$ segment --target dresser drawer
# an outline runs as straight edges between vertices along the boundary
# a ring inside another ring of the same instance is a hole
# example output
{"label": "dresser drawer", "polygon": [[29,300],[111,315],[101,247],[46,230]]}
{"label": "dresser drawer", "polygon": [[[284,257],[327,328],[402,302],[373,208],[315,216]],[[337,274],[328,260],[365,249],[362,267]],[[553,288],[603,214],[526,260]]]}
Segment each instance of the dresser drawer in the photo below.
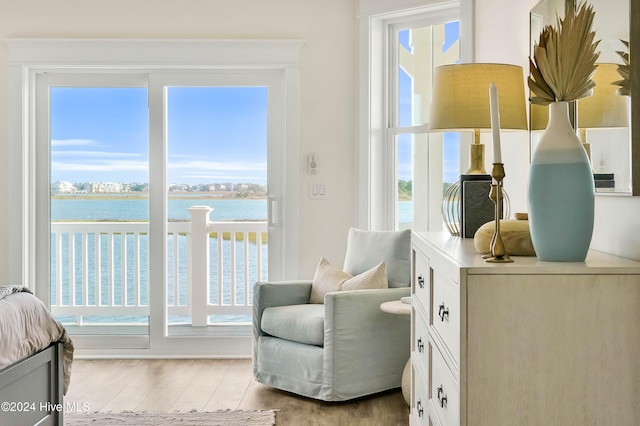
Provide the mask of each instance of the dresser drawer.
{"label": "dresser drawer", "polygon": [[460,343],[460,307],[459,289],[456,283],[446,278],[434,271],[433,278],[432,324],[437,334],[444,343],[448,352],[449,352],[455,362],[459,363]]}
{"label": "dresser drawer", "polygon": [[413,273],[413,292],[418,302],[428,314],[430,307],[430,296],[431,292],[429,259],[419,250],[414,248],[413,253],[414,268]]}
{"label": "dresser drawer", "polygon": [[422,376],[415,368],[412,368],[412,382],[414,386],[412,390],[411,413],[410,412],[411,425],[429,425],[428,403],[429,401],[428,393],[429,389]]}
{"label": "dresser drawer", "polygon": [[413,364],[418,366],[420,372],[426,375],[428,374],[429,362],[429,345],[428,322],[426,318],[424,318],[422,313],[414,307],[412,311],[413,319],[412,328],[413,326],[412,350],[411,355]]}
{"label": "dresser drawer", "polygon": [[460,422],[459,412],[460,406],[459,393],[457,383],[453,375],[447,366],[441,354],[434,348],[432,352],[432,367],[431,374],[432,380],[430,388],[431,392],[430,404],[432,412],[436,413],[440,423],[447,426],[458,426]]}

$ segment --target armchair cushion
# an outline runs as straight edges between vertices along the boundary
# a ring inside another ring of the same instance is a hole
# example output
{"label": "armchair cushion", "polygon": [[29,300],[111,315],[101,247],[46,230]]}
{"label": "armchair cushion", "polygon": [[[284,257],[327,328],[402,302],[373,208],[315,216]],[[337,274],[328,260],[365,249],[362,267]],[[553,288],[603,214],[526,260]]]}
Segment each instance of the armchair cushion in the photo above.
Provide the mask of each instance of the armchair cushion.
{"label": "armchair cushion", "polygon": [[310,303],[315,304],[324,303],[325,294],[334,291],[384,288],[388,288],[386,266],[384,261],[380,262],[372,268],[361,273],[355,276],[345,272],[332,265],[323,257],[322,257],[318,265],[312,282],[312,286],[310,298]]}
{"label": "armchair cushion", "polygon": [[300,305],[295,305],[271,307],[265,309],[262,314],[261,327],[262,331],[272,336],[304,344],[323,346],[324,342],[324,318],[325,310],[323,305],[317,304],[302,304]]}
{"label": "armchair cushion", "polygon": [[411,269],[410,265],[411,251],[411,230],[397,231],[364,231],[351,227],[348,234],[347,249],[344,265],[344,271],[352,275],[357,275],[371,268],[384,259],[387,266],[388,282],[388,287],[406,287],[410,286]]}

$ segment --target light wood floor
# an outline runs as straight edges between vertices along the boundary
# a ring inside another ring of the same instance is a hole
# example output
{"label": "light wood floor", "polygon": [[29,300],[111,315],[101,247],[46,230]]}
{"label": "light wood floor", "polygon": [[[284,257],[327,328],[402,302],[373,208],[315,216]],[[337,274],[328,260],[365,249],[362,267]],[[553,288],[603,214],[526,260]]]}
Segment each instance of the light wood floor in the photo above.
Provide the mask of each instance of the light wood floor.
{"label": "light wood floor", "polygon": [[278,409],[276,416],[277,425],[332,425],[368,425],[392,426],[408,424],[409,410],[399,389],[345,403],[324,403],[273,389],[260,384],[253,379],[250,360],[74,360],[70,389],[65,398],[65,403],[87,408],[91,411],[115,412],[130,411],[158,411],[163,412],[186,411],[212,411],[228,409]]}

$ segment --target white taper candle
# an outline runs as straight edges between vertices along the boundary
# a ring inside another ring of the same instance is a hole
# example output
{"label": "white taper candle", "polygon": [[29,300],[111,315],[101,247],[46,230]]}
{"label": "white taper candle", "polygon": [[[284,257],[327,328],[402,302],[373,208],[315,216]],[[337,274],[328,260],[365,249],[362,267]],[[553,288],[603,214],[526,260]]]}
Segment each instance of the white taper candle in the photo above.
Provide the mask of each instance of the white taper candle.
{"label": "white taper candle", "polygon": [[489,90],[490,100],[490,107],[491,125],[493,140],[494,163],[502,163],[501,155],[500,134],[500,126],[499,109],[497,88],[492,80]]}

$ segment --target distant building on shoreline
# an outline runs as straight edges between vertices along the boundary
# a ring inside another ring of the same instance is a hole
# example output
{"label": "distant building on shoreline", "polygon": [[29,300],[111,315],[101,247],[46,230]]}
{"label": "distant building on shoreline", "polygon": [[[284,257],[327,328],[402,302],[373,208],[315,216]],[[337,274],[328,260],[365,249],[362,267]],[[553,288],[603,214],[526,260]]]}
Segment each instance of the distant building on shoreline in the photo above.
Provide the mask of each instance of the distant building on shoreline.
{"label": "distant building on shoreline", "polygon": [[[148,183],[95,182],[73,183],[66,181],[56,181],[51,184],[51,195],[77,194],[100,193],[118,193],[141,192],[148,192],[149,187]],[[182,183],[176,184],[168,184],[168,192],[232,192],[256,194],[266,194],[266,185],[251,183],[214,183],[190,185]]]}
{"label": "distant building on shoreline", "polygon": [[148,192],[148,184],[138,184],[114,182],[95,182],[73,183],[66,181],[58,181],[51,184],[51,193],[55,195],[62,194],[104,193],[116,193],[139,192]]}

